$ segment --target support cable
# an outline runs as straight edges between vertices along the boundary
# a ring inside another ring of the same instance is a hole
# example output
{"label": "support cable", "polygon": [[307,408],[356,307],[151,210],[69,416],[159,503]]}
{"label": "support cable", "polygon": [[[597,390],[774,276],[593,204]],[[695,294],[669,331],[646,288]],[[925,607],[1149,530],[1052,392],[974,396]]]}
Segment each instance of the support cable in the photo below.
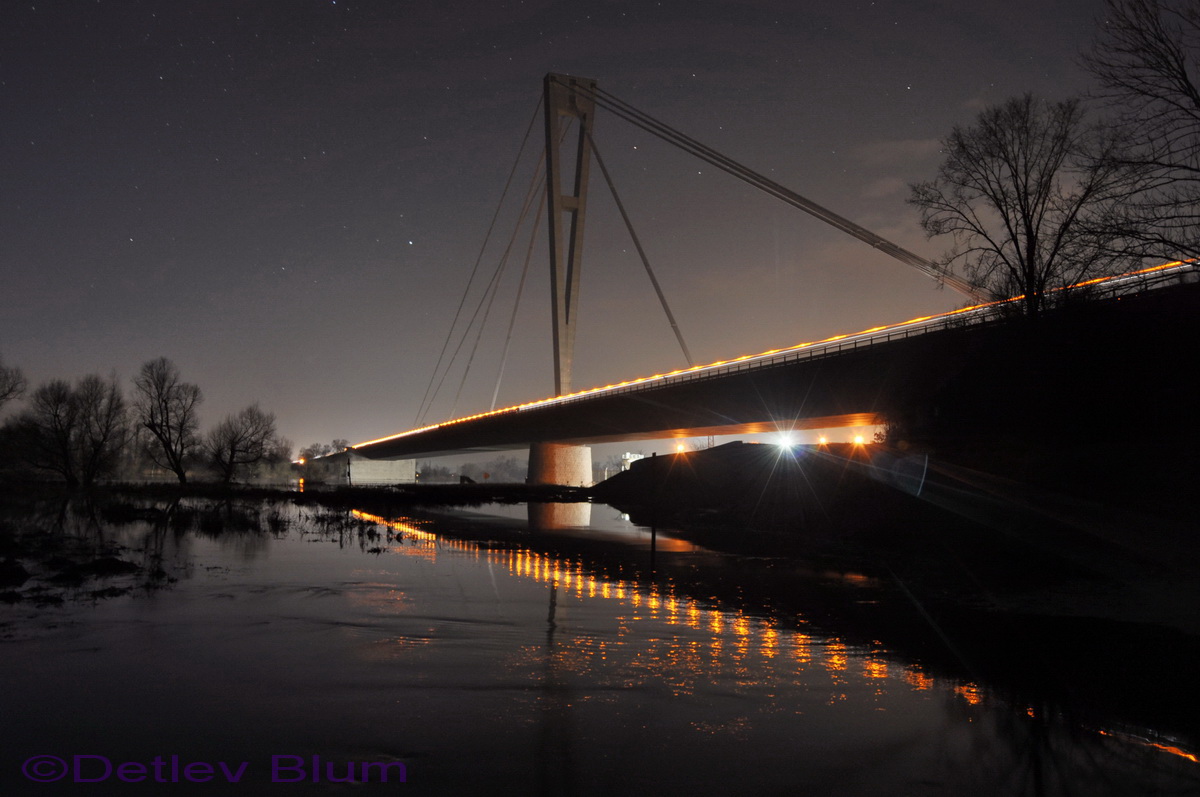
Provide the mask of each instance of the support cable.
{"label": "support cable", "polygon": [[[432,405],[433,397],[439,394],[447,378],[482,310],[484,314],[483,320],[478,327],[475,340],[457,390],[449,417],[453,417],[459,399],[480,341],[490,309],[499,278],[508,260],[521,228],[532,206],[534,196],[539,196],[544,203],[544,192],[545,180],[543,176],[546,156],[544,150],[540,156],[531,181],[527,190],[517,222],[499,263],[469,322],[465,326],[453,353],[444,368],[430,399],[417,423],[421,424]],[[561,132],[564,139],[569,131],[569,125]]]}
{"label": "support cable", "polygon": [[464,329],[458,344],[442,376],[434,395],[439,391],[454,361],[458,358],[470,332],[483,310],[483,317],[478,326],[477,333],[448,417],[453,417],[464,385],[480,341],[487,318],[498,287],[500,277],[507,263],[518,234],[533,204],[533,198],[540,193],[540,187],[543,183],[541,176],[543,162],[539,161],[534,177],[528,189],[514,230],[495,270],[470,320]]}
{"label": "support cable", "polygon": [[[483,335],[489,315],[498,291],[499,279],[507,265],[508,261],[507,254],[501,261],[476,312],[476,316],[480,307],[484,310],[482,318],[479,323],[474,341],[466,363],[450,409],[447,415],[447,419],[454,418],[460,397]],[[486,306],[483,304],[486,298]]]}
{"label": "support cable", "polygon": [[654,273],[639,238],[634,229],[624,206],[616,190],[615,186],[592,137],[589,134],[588,139],[594,156],[648,275],[667,318],[680,346],[689,368],[695,364],[686,344],[679,326],[667,302],[666,298]]}
{"label": "support cable", "polygon": [[489,411],[495,410],[499,391],[506,366],[514,327],[533,251],[537,238],[545,202],[544,179],[539,192],[542,197],[537,211],[534,215],[534,222],[530,236],[524,263],[508,328],[495,386]]}
{"label": "support cable", "polygon": [[419,426],[436,393],[433,386],[443,362],[471,288],[473,284],[485,251],[511,185],[542,106],[542,99],[539,95],[539,99],[529,123],[517,155],[505,183],[500,199],[486,232],[466,287],[461,298],[430,380],[418,409],[414,425]]}
{"label": "support cable", "polygon": [[639,128],[707,162],[712,165],[866,243],[876,249],[975,299],[981,298],[979,292],[973,286],[934,263],[911,252],[787,188],[639,110],[600,88],[590,90],[581,85],[575,85],[574,89],[590,98],[599,106]]}

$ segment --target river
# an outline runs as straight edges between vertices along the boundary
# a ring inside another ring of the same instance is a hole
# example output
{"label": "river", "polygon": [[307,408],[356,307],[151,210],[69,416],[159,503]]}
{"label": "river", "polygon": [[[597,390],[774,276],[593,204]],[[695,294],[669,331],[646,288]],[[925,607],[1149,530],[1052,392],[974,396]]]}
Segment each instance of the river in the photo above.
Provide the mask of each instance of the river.
{"label": "river", "polygon": [[96,581],[65,588],[62,602],[0,604],[0,714],[3,718],[0,793],[22,794],[262,794],[303,794],[527,795],[872,794],[937,795],[1200,794],[1193,727],[1153,727],[1054,701],[954,663],[956,646],[907,587],[844,567],[706,548],[671,530],[638,528],[609,506],[563,508],[576,516],[529,523],[524,506],[391,518],[280,503],[256,505],[262,528],[173,527],[144,520],[108,522],[70,512],[53,533],[91,534],[124,544],[126,558],[156,562],[175,580],[164,586],[93,598]]}

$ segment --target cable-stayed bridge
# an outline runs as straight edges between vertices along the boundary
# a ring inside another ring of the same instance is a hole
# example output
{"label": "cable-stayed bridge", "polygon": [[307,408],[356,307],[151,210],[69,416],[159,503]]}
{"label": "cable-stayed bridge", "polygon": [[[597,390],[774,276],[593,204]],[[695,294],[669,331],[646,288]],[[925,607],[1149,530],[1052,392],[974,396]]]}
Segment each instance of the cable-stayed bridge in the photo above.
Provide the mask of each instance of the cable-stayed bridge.
{"label": "cable-stayed bridge", "polygon": [[[541,444],[572,446],[629,440],[789,431],[883,424],[897,407],[897,397],[912,395],[914,382],[937,380],[937,374],[949,374],[968,351],[987,345],[986,340],[1002,336],[1011,321],[1013,300],[991,303],[793,347],[635,379],[447,421],[356,444],[354,451],[368,457],[404,458],[508,449]],[[1188,263],[1174,263],[1095,281],[1089,286],[1091,302],[1114,301],[1197,277],[1196,265]]]}
{"label": "cable-stayed bridge", "polygon": [[[364,457],[395,459],[530,447],[531,483],[581,484],[591,481],[591,464],[587,444],[628,440],[769,432],[882,424],[899,409],[900,396],[911,402],[914,382],[937,380],[983,341],[1001,334],[1020,298],[976,303],[963,309],[781,349],[583,390],[572,390],[571,378],[589,179],[594,162],[608,184],[687,361],[692,358],[592,138],[592,116],[600,107],[679,147],[978,301],[975,291],[956,276],[653,119],[598,88],[594,81],[550,74],[544,83],[546,189],[553,303],[552,325],[556,395],[506,408],[425,425],[355,445],[353,450]],[[1087,294],[1093,301],[1116,300],[1195,275],[1193,263],[1173,263],[1060,290]],[[576,134],[572,149],[563,154],[570,128]]]}

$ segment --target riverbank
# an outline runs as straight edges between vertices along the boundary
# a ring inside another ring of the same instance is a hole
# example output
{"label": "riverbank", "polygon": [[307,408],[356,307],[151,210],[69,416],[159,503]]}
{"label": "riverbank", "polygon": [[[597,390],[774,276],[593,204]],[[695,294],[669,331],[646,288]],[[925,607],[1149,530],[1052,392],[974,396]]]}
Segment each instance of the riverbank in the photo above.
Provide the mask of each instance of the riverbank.
{"label": "riverbank", "polygon": [[52,606],[71,600],[97,600],[167,587],[175,578],[160,565],[150,542],[131,549],[109,538],[105,528],[138,522],[147,523],[157,536],[195,531],[211,536],[232,533],[273,534],[287,527],[279,504],[328,509],[341,515],[314,514],[323,526],[356,526],[345,518],[352,509],[387,517],[430,507],[476,507],[487,504],[512,504],[530,501],[577,502],[589,500],[585,490],[570,487],[466,484],[405,485],[392,488],[337,487],[300,490],[292,486],[230,485],[209,482],[189,483],[103,484],[87,490],[68,490],[64,485],[34,480],[9,478],[0,482],[0,602]]}
{"label": "riverbank", "polygon": [[904,536],[899,530],[948,530],[961,537],[965,528],[976,529],[996,539],[1009,538],[1043,552],[1078,558],[1090,547],[1118,549],[1155,563],[1179,565],[1182,553],[1193,552],[1198,544],[1193,521],[1197,507],[1191,492],[1149,496],[1122,492],[1113,487],[1088,490],[1066,472],[1053,487],[1043,480],[1004,475],[964,465],[940,456],[875,444],[840,444],[786,447],[732,443],[710,449],[647,459],[592,489],[592,499],[621,507],[647,525],[736,526],[777,531],[801,537],[807,546],[849,549],[889,544]]}
{"label": "riverbank", "polygon": [[1157,505],[1054,490],[878,445],[839,445],[785,449],[766,445],[730,444],[713,449],[642,460],[623,475],[595,487],[595,499],[617,506],[642,525],[688,529],[688,537],[708,545],[750,553],[802,555],[915,584],[923,594],[944,596],[951,602],[984,602],[1001,611],[1157,623],[1200,634],[1200,546],[1185,496],[1172,505]]}

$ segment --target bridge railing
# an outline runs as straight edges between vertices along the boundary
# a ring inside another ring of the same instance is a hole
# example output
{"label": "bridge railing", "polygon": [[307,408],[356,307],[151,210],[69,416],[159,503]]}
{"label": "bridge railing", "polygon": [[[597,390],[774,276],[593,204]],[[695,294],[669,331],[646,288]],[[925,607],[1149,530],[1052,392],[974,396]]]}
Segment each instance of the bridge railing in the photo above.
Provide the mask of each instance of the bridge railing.
{"label": "bridge railing", "polygon": [[[740,372],[765,369],[807,360],[815,360],[844,354],[882,344],[947,330],[981,326],[1003,322],[1020,312],[1018,297],[890,326],[775,352],[753,355],[669,374],[654,376],[523,406],[518,411],[657,389],[672,385],[709,380]],[[1086,297],[1086,301],[1102,301],[1159,287],[1197,280],[1200,276],[1200,269],[1195,262],[1170,264],[1129,274],[1095,280],[1065,289],[1062,297]],[[1064,300],[1059,306],[1069,304]]]}

